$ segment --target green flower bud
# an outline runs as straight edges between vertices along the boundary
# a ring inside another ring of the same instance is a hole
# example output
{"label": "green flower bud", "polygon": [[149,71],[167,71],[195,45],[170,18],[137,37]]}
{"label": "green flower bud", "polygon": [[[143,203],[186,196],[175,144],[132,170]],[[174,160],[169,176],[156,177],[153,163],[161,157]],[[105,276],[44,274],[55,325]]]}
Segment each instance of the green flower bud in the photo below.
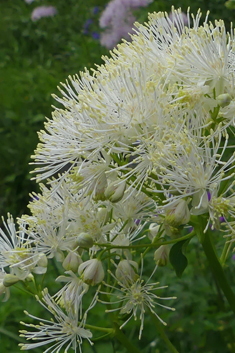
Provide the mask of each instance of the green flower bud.
{"label": "green flower bud", "polygon": [[3,284],[5,287],[9,287],[13,285],[19,281],[19,278],[16,276],[12,274],[6,274],[3,280]]}
{"label": "green flower bud", "polygon": [[79,247],[84,248],[91,248],[93,245],[93,240],[90,234],[86,233],[80,233],[77,238],[77,243]]}
{"label": "green flower bud", "polygon": [[34,277],[32,273],[28,274],[28,275],[25,279],[25,281],[30,282],[34,280]]}
{"label": "green flower bud", "polygon": [[221,94],[217,97],[217,101],[218,103],[222,108],[228,106],[230,103],[232,99],[232,97],[227,93],[225,94]]}

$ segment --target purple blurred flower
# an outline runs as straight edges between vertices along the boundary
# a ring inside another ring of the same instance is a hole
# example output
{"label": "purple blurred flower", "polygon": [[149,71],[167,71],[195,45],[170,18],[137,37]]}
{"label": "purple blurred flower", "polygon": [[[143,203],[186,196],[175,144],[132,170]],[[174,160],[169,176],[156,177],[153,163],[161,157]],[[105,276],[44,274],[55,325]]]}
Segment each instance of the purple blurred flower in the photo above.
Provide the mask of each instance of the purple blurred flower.
{"label": "purple blurred flower", "polygon": [[112,0],[107,6],[101,15],[99,22],[101,28],[107,28],[101,35],[101,39],[100,40],[101,44],[111,50],[120,40],[122,38],[129,40],[130,38],[129,34],[133,33],[133,25],[136,19],[132,14],[131,10],[141,7],[146,6],[152,2],[152,0]]}
{"label": "purple blurred flower", "polygon": [[55,15],[56,13],[57,15],[57,9],[55,7],[51,6],[39,6],[34,9],[31,15],[31,17],[32,21],[36,21],[40,19],[41,18],[46,17],[50,17]]}
{"label": "purple blurred flower", "polygon": [[92,32],[92,38],[98,40],[100,38],[100,34],[97,32]]}
{"label": "purple blurred flower", "polygon": [[235,254],[232,255],[232,260],[235,260]]}
{"label": "purple blurred flower", "polygon": [[97,6],[96,5],[93,9],[92,13],[95,15],[99,12],[99,7]]}
{"label": "purple blurred flower", "polygon": [[94,22],[93,21],[90,17],[84,24],[83,29],[83,33],[87,35],[89,33],[89,29],[90,25]]}
{"label": "purple blurred flower", "polygon": [[222,223],[226,221],[224,217],[222,215],[219,219],[220,223]]}

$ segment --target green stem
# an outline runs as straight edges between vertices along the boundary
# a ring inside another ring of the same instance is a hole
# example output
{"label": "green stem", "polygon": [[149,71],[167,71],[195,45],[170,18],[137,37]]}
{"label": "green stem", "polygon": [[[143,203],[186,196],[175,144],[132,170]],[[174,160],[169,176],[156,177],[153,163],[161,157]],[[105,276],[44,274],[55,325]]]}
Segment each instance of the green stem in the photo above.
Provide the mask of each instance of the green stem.
{"label": "green stem", "polygon": [[115,336],[123,346],[127,349],[128,353],[141,353],[141,351],[137,348],[130,342],[122,331],[121,331],[116,323],[114,323],[115,332],[114,333]]}
{"label": "green stem", "polygon": [[228,301],[233,312],[235,313],[235,296],[226,278],[222,267],[217,256],[214,246],[213,241],[212,243],[210,232],[205,233],[207,234],[200,234],[199,237],[202,245],[210,266],[215,277],[220,287]]}
{"label": "green stem", "polygon": [[221,255],[220,260],[221,266],[224,267],[229,251],[231,247],[231,243],[232,245],[231,241],[230,243],[225,243],[224,248]]}
{"label": "green stem", "polygon": [[114,329],[112,328],[108,328],[100,327],[88,324],[85,324],[85,328],[86,328],[102,332],[106,332],[106,333],[110,334],[114,333]]}
{"label": "green stem", "polygon": [[21,338],[17,335],[7,330],[2,327],[0,327],[0,333],[2,333],[2,334],[7,336],[15,340],[16,341],[21,342],[25,342],[24,339]]}
{"label": "green stem", "polygon": [[164,241],[153,243],[143,244],[124,246],[112,244],[95,243],[93,244],[101,247],[104,247],[112,249],[127,249],[146,248],[157,248],[162,245],[173,244],[179,242],[183,240],[189,239],[195,236],[195,232],[191,232],[191,233],[185,236],[175,239],[173,239],[169,241]]}
{"label": "green stem", "polygon": [[179,353],[175,347],[170,341],[167,336],[163,328],[163,326],[159,321],[155,315],[151,312],[150,313],[151,317],[154,324],[160,334],[162,338],[166,344],[166,345],[172,353]]}

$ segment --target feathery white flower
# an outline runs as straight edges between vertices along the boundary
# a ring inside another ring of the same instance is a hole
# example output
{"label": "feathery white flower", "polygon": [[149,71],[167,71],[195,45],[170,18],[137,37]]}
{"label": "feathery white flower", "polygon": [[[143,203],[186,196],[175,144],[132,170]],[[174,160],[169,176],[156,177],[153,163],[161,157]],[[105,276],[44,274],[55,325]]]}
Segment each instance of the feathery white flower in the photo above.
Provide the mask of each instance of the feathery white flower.
{"label": "feathery white flower", "polygon": [[96,295],[80,323],[78,321],[78,312],[76,313],[66,308],[66,313],[59,306],[51,297],[46,289],[43,291],[43,297],[42,301],[37,297],[38,302],[48,311],[52,314],[55,320],[48,320],[36,317],[26,312],[25,313],[31,318],[39,321],[39,324],[33,324],[21,323],[27,327],[35,328],[35,332],[31,332],[24,330],[20,331],[21,337],[25,337],[28,340],[32,340],[36,343],[25,343],[19,344],[22,350],[34,349],[50,343],[50,347],[44,352],[62,352],[67,353],[70,347],[76,352],[78,347],[80,353],[82,352],[81,347],[83,339],[87,339],[90,344],[92,344],[90,339],[92,335],[91,331],[84,328],[86,319],[87,313],[96,303]]}
{"label": "feathery white flower", "polygon": [[65,275],[60,276],[55,280],[58,282],[64,282],[66,283],[64,287],[57,292],[53,297],[58,304],[62,307],[65,307],[70,309],[68,310],[74,311],[75,315],[78,311],[79,315],[80,320],[81,319],[82,313],[82,301],[83,295],[87,293],[89,286],[85,283],[75,274],[71,271],[67,271],[64,273],[70,276],[63,276]]}
{"label": "feathery white flower", "polygon": [[164,300],[177,299],[174,297],[165,297],[165,298],[157,296],[154,292],[161,289],[168,287],[166,286],[158,287],[159,282],[150,283],[150,281],[156,271],[157,267],[156,265],[149,279],[145,282],[142,276],[143,270],[143,260],[142,258],[141,270],[140,275],[138,279],[134,276],[134,278],[126,273],[127,279],[122,282],[115,276],[110,272],[110,273],[115,279],[120,287],[121,288],[114,287],[107,284],[105,285],[115,290],[116,290],[120,293],[118,294],[114,292],[108,293],[110,292],[104,293],[113,296],[119,300],[112,302],[108,302],[105,304],[119,304],[118,308],[107,310],[107,312],[120,311],[120,314],[131,314],[128,318],[120,327],[120,329],[126,325],[130,321],[133,316],[136,321],[139,315],[140,322],[139,340],[141,337],[144,325],[144,317],[147,308],[159,319],[162,324],[167,325],[159,316],[155,311],[155,307],[156,305],[164,308],[170,310],[174,311],[175,309],[158,303],[158,300]]}
{"label": "feathery white flower", "polygon": [[178,136],[182,139],[182,144],[177,146],[174,152],[169,153],[166,150],[163,155],[164,165],[159,166],[159,171],[155,171],[160,179],[154,181],[160,184],[165,191],[166,200],[163,202],[170,203],[178,199],[192,196],[192,205],[194,208],[194,214],[205,213],[208,209],[208,199],[207,192],[211,189],[216,188],[218,189],[221,182],[233,177],[233,165],[235,158],[234,154],[226,161],[223,160],[224,153],[228,144],[228,135],[226,134],[223,142],[221,133],[204,140],[200,142],[193,138],[187,130]]}
{"label": "feathery white flower", "polygon": [[6,223],[3,218],[3,224],[7,232],[7,234],[4,233],[2,229],[0,229],[0,268],[4,268],[10,266],[13,272],[19,270],[21,273],[20,277],[23,279],[23,277],[25,278],[35,266],[38,259],[38,255],[34,255],[30,245],[31,242],[27,239],[25,230],[17,232],[13,218],[9,213],[7,221]]}

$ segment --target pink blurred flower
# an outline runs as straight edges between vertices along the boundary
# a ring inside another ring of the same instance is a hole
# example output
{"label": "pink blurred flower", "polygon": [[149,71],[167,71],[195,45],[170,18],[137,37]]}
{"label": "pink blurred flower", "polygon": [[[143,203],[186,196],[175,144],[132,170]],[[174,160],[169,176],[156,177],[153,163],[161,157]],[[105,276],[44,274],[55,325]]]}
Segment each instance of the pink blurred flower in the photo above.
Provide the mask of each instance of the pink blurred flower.
{"label": "pink blurred flower", "polygon": [[134,32],[132,28],[135,21],[136,20],[131,11],[137,8],[146,6],[152,2],[152,0],[112,0],[107,6],[101,15],[99,22],[101,28],[107,28],[101,35],[100,42],[109,49],[111,49],[119,42],[121,38],[130,39],[129,33],[130,34]]}
{"label": "pink blurred flower", "polygon": [[34,9],[31,15],[31,17],[32,21],[36,21],[40,19],[41,18],[45,17],[49,17],[53,16],[57,13],[57,9],[55,7],[51,6],[39,6]]}

